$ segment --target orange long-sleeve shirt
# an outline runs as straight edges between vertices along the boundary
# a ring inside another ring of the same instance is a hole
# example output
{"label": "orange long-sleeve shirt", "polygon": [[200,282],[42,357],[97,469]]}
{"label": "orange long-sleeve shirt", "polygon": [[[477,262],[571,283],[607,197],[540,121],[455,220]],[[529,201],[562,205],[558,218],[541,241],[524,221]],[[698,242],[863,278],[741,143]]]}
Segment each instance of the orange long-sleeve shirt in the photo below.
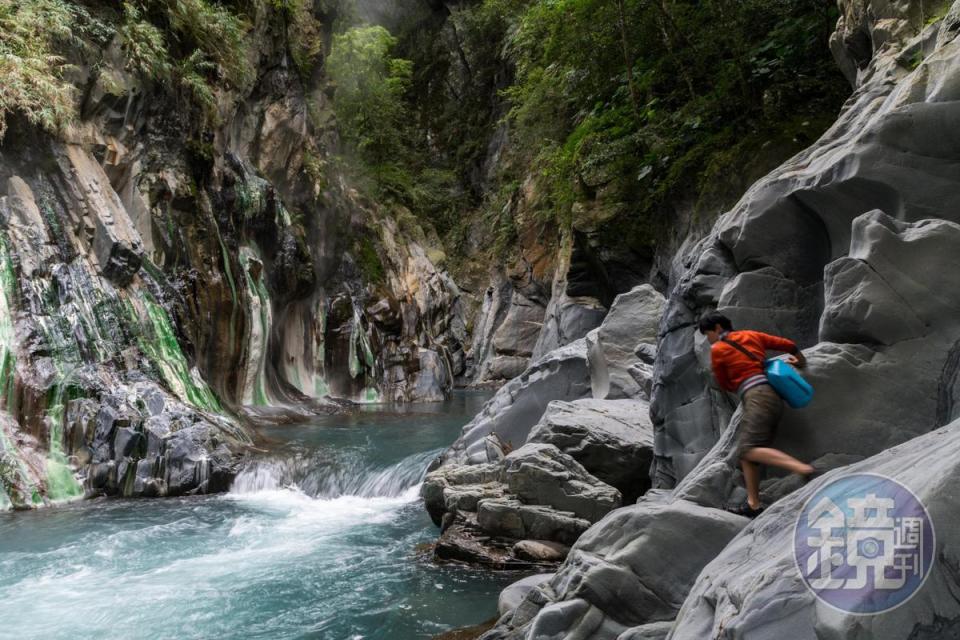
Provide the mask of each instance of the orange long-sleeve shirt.
{"label": "orange long-sleeve shirt", "polygon": [[[761,363],[749,358],[734,347],[721,340],[711,346],[711,363],[714,374],[721,387],[735,393],[742,382],[753,375],[763,375],[764,371]],[[743,330],[729,332],[724,337],[739,344],[762,361],[765,357],[766,349],[796,354],[797,348],[796,343],[788,339],[771,335],[756,331]]]}

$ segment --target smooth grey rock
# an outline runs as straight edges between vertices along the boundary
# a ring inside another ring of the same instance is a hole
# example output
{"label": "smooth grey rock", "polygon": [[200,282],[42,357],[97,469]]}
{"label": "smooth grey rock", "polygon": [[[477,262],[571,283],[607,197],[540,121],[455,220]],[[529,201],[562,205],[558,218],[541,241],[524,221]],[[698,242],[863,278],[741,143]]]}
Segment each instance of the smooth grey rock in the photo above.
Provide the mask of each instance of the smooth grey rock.
{"label": "smooth grey rock", "polygon": [[728,316],[736,327],[747,327],[775,335],[788,336],[798,342],[806,344],[816,342],[820,303],[820,284],[804,287],[784,277],[770,266],[756,271],[742,273],[727,282],[724,286],[717,304],[718,311]]}
{"label": "smooth grey rock", "polygon": [[484,640],[507,638],[542,640],[549,638],[582,638],[586,640],[615,640],[628,629],[653,622],[672,620],[704,566],[712,560],[747,523],[747,519],[723,511],[701,507],[685,501],[658,495],[612,513],[581,536],[555,577],[539,590],[549,597],[534,606],[524,603],[511,615],[505,616]]}
{"label": "smooth grey rock", "polygon": [[587,335],[588,356],[592,394],[595,398],[604,399],[643,397],[643,387],[628,370],[639,360],[636,351],[639,344],[656,344],[659,326],[665,303],[664,297],[650,285],[642,285],[616,297],[602,325]]}
{"label": "smooth grey rock", "polygon": [[509,310],[504,320],[493,336],[493,346],[498,354],[512,356],[531,357],[543,323],[545,307],[515,291],[512,297]]}
{"label": "smooth grey rock", "polygon": [[574,459],[551,444],[529,443],[504,458],[504,481],[510,492],[529,504],[546,505],[562,511],[569,511],[593,523],[621,504],[621,495],[616,489],[592,476]]}
{"label": "smooth grey rock", "polygon": [[632,628],[622,633],[616,640],[665,640],[672,629],[674,624],[673,620],[660,622],[651,623]]}
{"label": "smooth grey rock", "polygon": [[903,301],[899,300],[888,284],[863,261],[845,257],[830,263],[825,269],[825,307],[820,324],[820,335],[825,340],[837,342],[890,344],[903,340],[921,336],[924,331],[923,323]]}
{"label": "smooth grey rock", "polygon": [[587,398],[571,402],[557,401],[551,402],[540,421],[531,432],[527,442],[552,444],[575,459],[592,475],[618,489],[627,501],[632,502],[650,487],[649,471],[653,453],[653,428],[650,420],[648,403],[637,400],[600,400]]}
{"label": "smooth grey rock", "polygon": [[534,359],[541,357],[551,351],[584,337],[592,330],[600,326],[607,313],[607,309],[596,298],[586,297],[570,297],[562,290],[566,287],[557,287],[555,282],[554,293],[547,308],[543,326],[532,355]]}
{"label": "smooth grey rock", "polygon": [[572,400],[588,396],[590,391],[585,341],[579,340],[571,344],[551,352],[533,363],[519,376],[500,388],[471,422],[464,426],[462,435],[445,455],[445,459],[476,463],[488,462],[485,438],[492,433],[496,433],[500,440],[509,447],[517,448],[525,442],[531,428],[538,422],[550,401],[557,400]]}
{"label": "smooth grey rock", "polygon": [[526,577],[511,584],[501,591],[498,601],[498,611],[501,616],[515,609],[531,590],[541,585],[549,580],[555,574],[549,573],[543,573]]}
{"label": "smooth grey rock", "polygon": [[[829,300],[839,301],[825,308],[823,325],[827,334],[855,329],[864,341],[870,333],[870,344],[822,342],[805,352],[809,363],[803,374],[816,390],[813,402],[802,410],[787,410],[780,422],[776,445],[802,460],[815,460],[827,454],[866,457],[921,434],[952,419],[955,368],[951,369],[957,341],[954,319],[960,316],[960,299],[946,292],[960,291],[959,277],[948,256],[960,253],[960,225],[942,220],[901,223],[875,210],[854,219],[850,255],[882,280],[883,287],[874,287],[870,280],[835,279],[828,285]],[[704,505],[719,506],[728,503],[738,481],[733,445],[739,421],[736,417],[701,463],[677,488],[680,496]],[[871,309],[907,310],[901,326],[875,314]],[[902,329],[910,326],[910,318],[920,335],[905,338]],[[697,442],[693,432],[681,440],[687,443]]]}
{"label": "smooth grey rock", "polygon": [[419,365],[419,370],[416,376],[416,381],[413,391],[414,397],[420,402],[434,402],[441,401],[447,397],[447,391],[450,386],[450,381],[447,364],[435,350],[425,349],[419,349],[418,357]]}
{"label": "smooth grey rock", "polygon": [[[677,617],[671,639],[716,638],[830,638],[856,640],[892,640],[948,638],[960,627],[960,607],[954,595],[960,587],[960,580],[953,568],[960,564],[960,525],[956,496],[960,494],[960,420],[850,466],[832,472],[776,503],[737,536],[702,572]],[[876,616],[848,615],[822,605],[801,581],[794,560],[793,525],[807,499],[833,479],[860,472],[884,475],[906,485],[926,507],[936,532],[936,550],[930,576],[914,597],[892,611]]]}

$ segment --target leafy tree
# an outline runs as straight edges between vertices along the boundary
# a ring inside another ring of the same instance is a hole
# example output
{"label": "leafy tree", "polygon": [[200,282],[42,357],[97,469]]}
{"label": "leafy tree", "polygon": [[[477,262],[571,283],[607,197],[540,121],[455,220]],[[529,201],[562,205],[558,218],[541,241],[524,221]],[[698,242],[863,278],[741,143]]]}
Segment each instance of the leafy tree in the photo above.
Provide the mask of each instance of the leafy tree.
{"label": "leafy tree", "polygon": [[333,104],[341,132],[345,140],[372,168],[380,186],[404,191],[407,187],[404,166],[408,153],[408,113],[404,97],[409,87],[412,73],[412,63],[406,59],[392,57],[391,52],[397,41],[385,28],[378,26],[365,26],[350,29],[334,37],[327,65],[329,75],[334,84]]}

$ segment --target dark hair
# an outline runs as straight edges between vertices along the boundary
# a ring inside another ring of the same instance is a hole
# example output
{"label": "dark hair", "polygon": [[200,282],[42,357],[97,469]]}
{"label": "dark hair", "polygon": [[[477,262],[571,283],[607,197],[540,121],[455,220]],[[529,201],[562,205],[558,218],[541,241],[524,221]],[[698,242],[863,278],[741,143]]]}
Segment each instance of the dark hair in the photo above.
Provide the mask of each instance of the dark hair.
{"label": "dark hair", "polygon": [[724,315],[717,312],[711,312],[700,318],[698,325],[700,333],[705,333],[718,325],[725,331],[732,331],[733,329],[730,319]]}

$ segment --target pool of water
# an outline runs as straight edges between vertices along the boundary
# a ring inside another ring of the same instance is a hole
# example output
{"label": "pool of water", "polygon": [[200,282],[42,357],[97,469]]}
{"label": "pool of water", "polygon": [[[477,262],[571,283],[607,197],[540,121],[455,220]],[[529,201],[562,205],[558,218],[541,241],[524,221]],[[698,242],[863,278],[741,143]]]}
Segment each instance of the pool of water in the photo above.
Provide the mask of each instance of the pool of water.
{"label": "pool of water", "polygon": [[154,500],[90,500],[30,512],[0,513],[0,638],[298,638],[403,640],[429,637],[450,629],[479,623],[495,616],[498,590],[520,576],[433,565],[416,550],[437,535],[417,496],[425,465],[454,438],[487,397],[478,393],[458,393],[448,403],[391,408],[389,412],[369,408],[351,415],[324,418],[309,425],[275,427],[264,430],[272,445],[239,475],[230,494]]}

